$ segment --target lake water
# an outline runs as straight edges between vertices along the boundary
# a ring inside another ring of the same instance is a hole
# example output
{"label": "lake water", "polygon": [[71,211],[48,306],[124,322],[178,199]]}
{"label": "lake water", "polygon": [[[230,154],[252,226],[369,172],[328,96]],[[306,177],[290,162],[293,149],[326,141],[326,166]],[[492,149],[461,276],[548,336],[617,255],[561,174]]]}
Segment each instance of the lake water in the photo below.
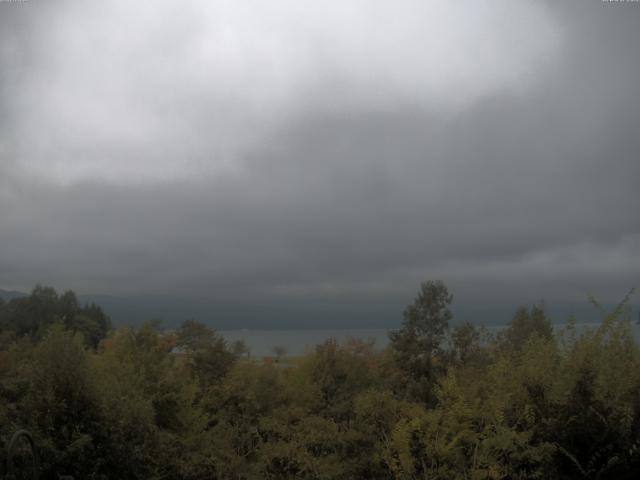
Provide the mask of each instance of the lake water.
{"label": "lake water", "polygon": [[[275,355],[272,350],[275,346],[283,346],[289,355],[297,356],[313,350],[315,346],[322,343],[330,338],[334,338],[342,344],[350,338],[373,339],[376,347],[382,349],[388,344],[388,332],[392,329],[337,329],[281,330],[244,330],[223,330],[218,332],[230,343],[239,340],[243,340],[250,350],[252,356],[262,357]],[[578,331],[598,327],[596,323],[576,324]],[[640,326],[633,323],[632,328],[636,340],[640,342]],[[505,326],[490,326],[486,328],[491,332],[497,332]],[[554,326],[554,328],[563,328],[564,324]]]}
{"label": "lake water", "polygon": [[273,356],[273,347],[282,345],[287,351],[287,355],[301,355],[311,350],[317,345],[322,343],[331,337],[342,343],[350,338],[374,339],[377,347],[384,348],[388,342],[388,329],[352,329],[350,330],[230,330],[218,332],[230,343],[239,340],[243,340],[250,350],[252,356],[262,357],[267,356]]}

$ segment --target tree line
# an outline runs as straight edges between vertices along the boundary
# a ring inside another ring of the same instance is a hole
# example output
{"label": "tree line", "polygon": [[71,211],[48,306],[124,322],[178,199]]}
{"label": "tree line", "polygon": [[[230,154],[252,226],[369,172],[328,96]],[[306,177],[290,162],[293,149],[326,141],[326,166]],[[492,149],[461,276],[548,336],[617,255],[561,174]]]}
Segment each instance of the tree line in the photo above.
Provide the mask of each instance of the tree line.
{"label": "tree line", "polygon": [[230,345],[210,327],[189,319],[173,332],[162,331],[156,323],[112,329],[108,318],[97,305],[80,306],[72,292],[59,295],[52,288],[38,287],[27,297],[0,303],[0,448],[5,448],[9,435],[19,427],[32,431],[41,456],[42,478],[56,478],[60,475],[100,479],[629,479],[640,473],[640,351],[633,337],[625,301],[592,330],[582,331],[571,318],[561,330],[554,332],[542,305],[519,308],[507,328],[495,335],[471,323],[452,325],[452,295],[441,281],[423,282],[413,303],[406,308],[401,328],[390,333],[389,347],[379,351],[370,340],[352,339],[342,345],[330,338],[305,355],[279,363],[248,357],[241,345]]}

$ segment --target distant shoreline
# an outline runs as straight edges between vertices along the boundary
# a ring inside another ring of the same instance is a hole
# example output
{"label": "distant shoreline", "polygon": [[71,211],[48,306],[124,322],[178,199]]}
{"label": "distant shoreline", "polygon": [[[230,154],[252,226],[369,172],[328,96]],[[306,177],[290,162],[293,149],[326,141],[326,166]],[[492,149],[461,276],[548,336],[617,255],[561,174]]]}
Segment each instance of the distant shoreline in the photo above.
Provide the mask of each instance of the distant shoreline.
{"label": "distant shoreline", "polygon": [[[395,328],[366,328],[360,329],[337,328],[333,329],[222,329],[216,331],[230,343],[239,340],[244,341],[253,357],[268,357],[275,356],[272,350],[276,346],[285,348],[288,355],[294,356],[303,355],[331,337],[342,343],[349,338],[370,339],[375,340],[375,348],[384,349],[388,343],[388,332]],[[575,322],[579,331],[592,327],[596,327],[601,324],[597,322]],[[631,321],[632,330],[636,340],[640,342],[640,326]],[[496,332],[506,327],[506,325],[489,325],[484,327],[490,332]],[[556,331],[564,327],[567,323],[556,323],[552,325]]]}

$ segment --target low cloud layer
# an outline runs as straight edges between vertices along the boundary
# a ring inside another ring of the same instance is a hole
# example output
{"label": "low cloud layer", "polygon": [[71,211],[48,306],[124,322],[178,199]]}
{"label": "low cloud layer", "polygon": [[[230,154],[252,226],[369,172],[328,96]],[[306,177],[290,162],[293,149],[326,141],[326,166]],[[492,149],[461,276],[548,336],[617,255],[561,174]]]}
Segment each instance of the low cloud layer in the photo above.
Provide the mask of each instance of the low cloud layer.
{"label": "low cloud layer", "polygon": [[340,2],[333,6],[286,0],[274,2],[208,2],[100,3],[50,2],[0,3],[0,288],[30,288],[36,281],[82,292],[189,295],[230,300],[394,301],[410,297],[422,279],[442,277],[467,304],[508,304],[545,298],[569,302],[593,292],[605,300],[617,300],[640,279],[640,104],[639,5],[592,2]]}

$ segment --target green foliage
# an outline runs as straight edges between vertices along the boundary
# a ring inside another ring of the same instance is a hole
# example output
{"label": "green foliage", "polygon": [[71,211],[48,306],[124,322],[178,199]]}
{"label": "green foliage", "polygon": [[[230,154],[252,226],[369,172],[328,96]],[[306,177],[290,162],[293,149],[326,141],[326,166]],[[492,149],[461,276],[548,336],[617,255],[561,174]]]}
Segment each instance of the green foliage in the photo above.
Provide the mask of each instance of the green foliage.
{"label": "green foliage", "polygon": [[509,349],[518,350],[522,349],[526,342],[533,336],[537,336],[543,339],[548,340],[553,337],[553,329],[550,321],[546,314],[542,305],[538,306],[534,305],[530,310],[523,306],[518,308],[513,318],[506,329],[502,333],[501,338],[504,346]]}
{"label": "green foliage", "polygon": [[[342,344],[330,339],[303,356],[280,362],[244,357],[245,348],[228,348],[223,338],[204,325],[188,320],[174,333],[160,332],[154,323],[112,331],[94,347],[81,323],[75,296],[40,289],[31,302],[0,305],[1,312],[11,305],[11,327],[0,350],[0,449],[5,447],[8,435],[17,428],[27,428],[34,433],[43,463],[43,479],[72,474],[75,478],[114,479],[461,479],[632,479],[640,469],[640,349],[634,339],[624,305],[607,314],[598,328],[579,332],[573,320],[554,336],[543,308],[519,309],[509,327],[494,340],[469,323],[456,326],[447,337],[451,297],[441,283],[427,283],[407,311],[402,329],[392,335],[391,347],[381,352],[370,342],[354,339]],[[45,321],[25,321],[37,311]]]}
{"label": "green foliage", "polygon": [[14,406],[6,417],[14,428],[20,427],[27,428],[33,432],[38,445],[44,474],[49,476],[54,471],[66,474],[78,475],[92,470],[97,447],[94,441],[99,435],[102,419],[99,407],[99,399],[93,383],[88,354],[85,350],[81,336],[64,330],[61,324],[56,324],[45,333],[41,342],[34,347],[24,342],[13,345],[10,352],[11,362],[3,373],[2,398],[14,401]]}
{"label": "green foliage", "polygon": [[188,364],[192,373],[204,388],[221,380],[232,367],[240,352],[234,352],[229,349],[224,339],[204,324],[191,320],[186,320],[177,331],[176,346],[184,351],[188,357]]}
{"label": "green foliage", "polygon": [[390,345],[397,365],[405,374],[402,384],[407,384],[407,388],[403,388],[411,398],[424,401],[429,404],[435,400],[434,393],[434,386],[437,379],[443,372],[443,353],[442,346],[452,315],[449,306],[453,299],[446,286],[440,281],[428,281],[421,284],[420,291],[412,304],[408,306],[404,312],[404,319],[401,329],[390,333]]}
{"label": "green foliage", "polygon": [[53,288],[37,285],[28,297],[16,298],[4,303],[0,303],[0,329],[4,334],[0,338],[0,348],[14,337],[26,337],[36,340],[41,339],[51,326],[56,323],[62,323],[66,329],[81,334],[86,344],[95,348],[106,335],[111,327],[110,320],[98,306],[94,305],[80,306],[76,297],[72,291],[68,291],[59,296]]}
{"label": "green foliage", "polygon": [[469,322],[466,322],[453,328],[450,335],[451,351],[451,359],[459,364],[465,364],[470,362],[479,363],[483,354],[482,343],[483,339],[487,336],[484,330]]}

